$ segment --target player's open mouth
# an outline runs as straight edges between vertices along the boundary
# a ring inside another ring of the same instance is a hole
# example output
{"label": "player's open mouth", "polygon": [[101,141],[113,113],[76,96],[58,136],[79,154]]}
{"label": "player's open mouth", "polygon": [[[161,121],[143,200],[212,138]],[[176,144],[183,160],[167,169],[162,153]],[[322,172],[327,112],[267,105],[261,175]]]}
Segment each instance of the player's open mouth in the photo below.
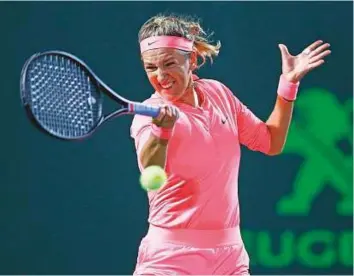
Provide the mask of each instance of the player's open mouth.
{"label": "player's open mouth", "polygon": [[170,82],[166,84],[161,85],[163,84],[160,85],[162,89],[168,90],[169,89],[173,86],[174,82]]}

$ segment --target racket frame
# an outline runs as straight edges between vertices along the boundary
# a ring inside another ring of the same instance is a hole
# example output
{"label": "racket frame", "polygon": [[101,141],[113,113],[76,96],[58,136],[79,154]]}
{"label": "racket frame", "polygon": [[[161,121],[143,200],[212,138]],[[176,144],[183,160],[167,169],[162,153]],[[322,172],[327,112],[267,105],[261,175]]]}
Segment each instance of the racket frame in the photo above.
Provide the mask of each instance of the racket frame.
{"label": "racket frame", "polygon": [[[117,94],[96,75],[87,64],[77,57],[67,52],[56,50],[50,50],[52,51],[39,52],[34,54],[27,59],[21,71],[20,84],[21,101],[28,117],[33,124],[42,131],[62,140],[81,140],[85,139],[93,134],[103,122],[105,122],[122,115],[129,114],[136,114],[143,113],[146,108],[153,108],[156,117],[159,109],[160,108],[152,107],[148,107],[145,105],[137,102],[131,101]],[[62,56],[71,60],[78,64],[80,68],[87,73],[91,81],[98,89],[100,95],[98,100],[99,102],[99,119],[89,132],[84,135],[76,137],[68,137],[59,135],[44,125],[37,119],[32,111],[31,106],[27,97],[30,93],[26,88],[29,66],[38,58],[47,55],[51,55]],[[103,105],[103,93],[116,102],[121,105],[122,108],[116,110],[104,116],[102,109]],[[142,113],[138,111],[143,110]]]}

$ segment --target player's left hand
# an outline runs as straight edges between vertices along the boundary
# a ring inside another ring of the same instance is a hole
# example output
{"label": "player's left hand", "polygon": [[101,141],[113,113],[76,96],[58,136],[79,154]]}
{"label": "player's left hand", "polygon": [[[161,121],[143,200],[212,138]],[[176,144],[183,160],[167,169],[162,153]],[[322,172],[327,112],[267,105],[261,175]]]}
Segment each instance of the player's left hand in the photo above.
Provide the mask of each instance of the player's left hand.
{"label": "player's left hand", "polygon": [[295,83],[299,82],[307,73],[316,68],[320,66],[324,63],[324,58],[332,52],[329,50],[330,44],[328,43],[323,44],[323,40],[318,40],[313,43],[307,47],[299,54],[295,56],[291,55],[285,45],[279,43],[280,52],[281,50],[282,66],[282,70],[283,74],[288,81]]}

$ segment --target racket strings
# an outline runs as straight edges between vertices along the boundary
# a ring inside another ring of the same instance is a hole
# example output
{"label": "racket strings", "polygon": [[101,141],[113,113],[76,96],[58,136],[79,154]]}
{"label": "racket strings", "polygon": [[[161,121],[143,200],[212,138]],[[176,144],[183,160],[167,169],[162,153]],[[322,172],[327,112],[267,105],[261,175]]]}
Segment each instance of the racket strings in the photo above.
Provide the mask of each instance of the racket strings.
{"label": "racket strings", "polygon": [[39,57],[29,66],[28,71],[27,85],[30,89],[29,96],[33,114],[42,125],[55,134],[66,137],[77,137],[85,135],[93,129],[100,118],[101,112],[101,105],[99,92],[95,85],[90,81],[89,75],[74,62],[72,60],[55,55]]}

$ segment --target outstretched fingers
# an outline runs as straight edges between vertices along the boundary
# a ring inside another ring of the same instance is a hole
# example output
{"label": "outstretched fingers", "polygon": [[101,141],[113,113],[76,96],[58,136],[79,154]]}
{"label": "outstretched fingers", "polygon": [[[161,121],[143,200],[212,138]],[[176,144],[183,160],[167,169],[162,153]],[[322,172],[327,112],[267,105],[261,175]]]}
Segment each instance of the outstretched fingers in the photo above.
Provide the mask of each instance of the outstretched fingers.
{"label": "outstretched fingers", "polygon": [[329,42],[324,44],[315,49],[310,52],[309,57],[311,58],[316,56],[324,52],[329,51],[328,49],[330,46]]}

